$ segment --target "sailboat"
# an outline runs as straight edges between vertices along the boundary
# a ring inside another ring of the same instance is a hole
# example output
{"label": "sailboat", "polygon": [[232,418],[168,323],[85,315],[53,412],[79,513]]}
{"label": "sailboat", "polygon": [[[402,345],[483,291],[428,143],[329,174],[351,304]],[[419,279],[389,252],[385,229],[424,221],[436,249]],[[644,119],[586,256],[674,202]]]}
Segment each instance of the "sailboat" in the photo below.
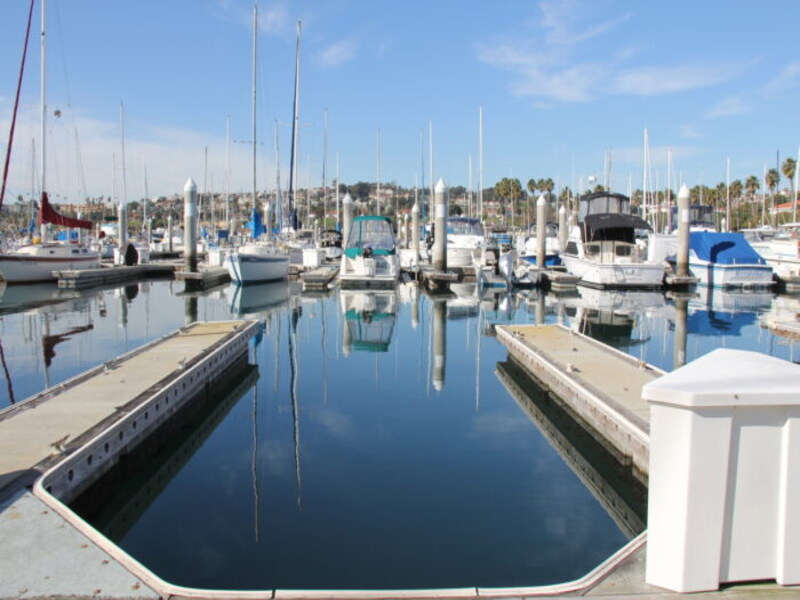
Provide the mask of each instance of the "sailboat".
{"label": "sailboat", "polygon": [[251,234],[253,241],[244,244],[226,258],[225,264],[233,282],[241,285],[288,279],[289,257],[287,253],[283,252],[270,240],[258,239],[264,235],[270,236],[272,232],[262,226],[260,212],[256,205],[257,199],[256,159],[257,151],[256,135],[257,131],[256,124],[257,106],[256,102],[257,34],[257,4],[254,4],[253,19],[253,111],[253,154],[252,158],[254,207],[251,222]]}
{"label": "sailboat", "polygon": [[27,283],[56,280],[53,271],[79,269],[97,268],[101,267],[99,253],[79,244],[44,241],[45,224],[49,223],[68,228],[92,229],[91,221],[67,217],[58,213],[50,204],[46,186],[46,78],[45,14],[46,2],[42,0],[41,37],[41,170],[41,192],[39,212],[39,223],[42,234],[42,242],[22,246],[12,252],[0,255],[0,277],[8,283]]}

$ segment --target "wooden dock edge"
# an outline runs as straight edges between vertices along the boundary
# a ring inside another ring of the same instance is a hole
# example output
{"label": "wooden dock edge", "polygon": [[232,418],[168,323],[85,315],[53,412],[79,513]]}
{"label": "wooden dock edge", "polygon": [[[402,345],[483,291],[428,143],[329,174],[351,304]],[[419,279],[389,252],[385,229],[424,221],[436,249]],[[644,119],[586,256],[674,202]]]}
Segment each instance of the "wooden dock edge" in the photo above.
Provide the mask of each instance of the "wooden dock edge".
{"label": "wooden dock edge", "polygon": [[[636,475],[646,482],[649,469],[649,426],[639,418],[587,383],[579,380],[575,376],[547,358],[545,355],[513,336],[506,326],[497,326],[496,331],[498,340],[506,346],[510,355],[535,379],[560,398],[587,424],[607,441],[621,454],[621,458],[631,462]],[[577,332],[570,332],[571,335],[580,336],[583,340],[595,345],[600,343]],[[623,355],[608,346],[602,345],[606,350]],[[624,354],[624,359],[636,360]]]}

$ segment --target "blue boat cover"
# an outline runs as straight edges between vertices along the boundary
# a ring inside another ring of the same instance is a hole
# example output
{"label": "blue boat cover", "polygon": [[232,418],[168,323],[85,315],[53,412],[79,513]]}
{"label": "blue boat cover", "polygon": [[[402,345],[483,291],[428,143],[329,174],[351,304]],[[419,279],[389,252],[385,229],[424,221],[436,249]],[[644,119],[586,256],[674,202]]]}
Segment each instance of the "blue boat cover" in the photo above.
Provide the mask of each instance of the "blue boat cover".
{"label": "blue boat cover", "polygon": [[765,260],[753,249],[741,233],[699,232],[690,232],[690,248],[699,259],[718,264],[766,264]]}

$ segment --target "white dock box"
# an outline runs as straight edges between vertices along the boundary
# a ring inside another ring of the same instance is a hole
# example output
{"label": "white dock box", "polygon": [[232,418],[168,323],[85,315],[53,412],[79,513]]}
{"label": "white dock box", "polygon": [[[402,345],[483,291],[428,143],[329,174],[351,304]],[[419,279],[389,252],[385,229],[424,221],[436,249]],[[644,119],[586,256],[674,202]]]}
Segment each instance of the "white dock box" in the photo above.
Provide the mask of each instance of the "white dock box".
{"label": "white dock box", "polygon": [[643,398],[651,402],[648,531],[646,582],[678,592],[717,591],[720,583],[772,579],[783,585],[800,585],[800,365],[758,353],[725,349],[719,349],[643,387]]}

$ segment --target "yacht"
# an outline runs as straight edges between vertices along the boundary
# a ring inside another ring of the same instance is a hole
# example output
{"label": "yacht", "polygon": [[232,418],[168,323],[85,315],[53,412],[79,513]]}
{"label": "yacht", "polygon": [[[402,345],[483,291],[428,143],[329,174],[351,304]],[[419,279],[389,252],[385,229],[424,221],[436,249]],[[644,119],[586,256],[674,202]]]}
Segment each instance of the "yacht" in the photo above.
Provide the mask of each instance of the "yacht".
{"label": "yacht", "polygon": [[600,288],[657,288],[662,285],[665,269],[663,263],[653,263],[646,260],[646,252],[636,244],[636,230],[651,230],[650,225],[641,218],[631,213],[630,199],[622,194],[603,192],[596,192],[580,198],[578,221],[570,230],[568,241],[562,256],[562,261],[570,273],[581,278],[579,284]]}
{"label": "yacht", "polygon": [[[714,287],[765,288],[773,285],[773,269],[766,261],[748,242],[742,233],[729,233],[702,231],[691,231],[689,243],[689,268],[700,284]],[[674,256],[669,262],[674,262]]]}
{"label": "yacht", "polygon": [[479,255],[484,242],[484,233],[479,219],[463,217],[449,217],[446,222],[447,226],[446,247],[448,268],[472,267],[475,256]]}
{"label": "yacht", "polygon": [[[561,249],[558,237],[558,224],[550,222],[545,225],[545,267],[558,266],[562,264],[560,253]],[[524,241],[520,255],[520,259],[536,266],[537,259],[538,245],[535,225],[531,225],[528,232],[528,236]]]}
{"label": "yacht", "polygon": [[390,219],[382,216],[358,216],[353,219],[342,256],[339,277],[342,287],[394,287],[399,279],[400,267],[395,238]]}

